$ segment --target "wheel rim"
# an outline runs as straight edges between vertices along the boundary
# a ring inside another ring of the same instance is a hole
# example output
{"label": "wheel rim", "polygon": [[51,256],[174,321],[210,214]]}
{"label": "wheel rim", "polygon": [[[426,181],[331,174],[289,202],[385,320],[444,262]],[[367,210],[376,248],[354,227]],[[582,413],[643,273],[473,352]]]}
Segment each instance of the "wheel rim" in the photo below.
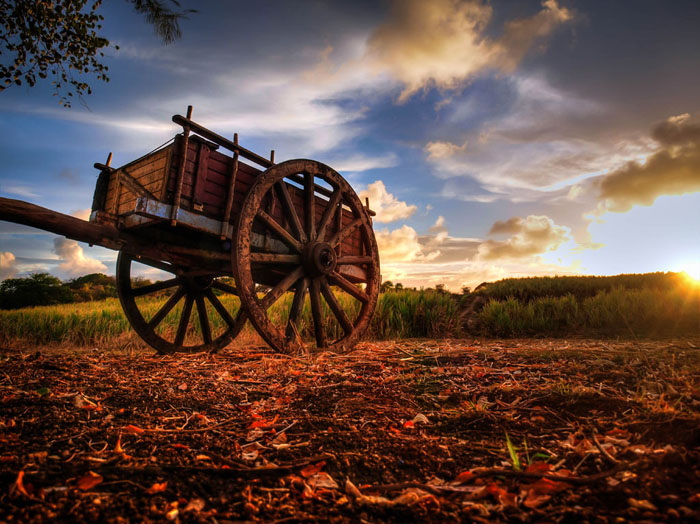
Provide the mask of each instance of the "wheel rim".
{"label": "wheel rim", "polygon": [[[227,295],[237,295],[235,287],[220,280],[223,276],[180,267],[161,261],[140,257],[120,251],[117,261],[117,290],[123,310],[132,327],[142,339],[160,353],[216,351],[230,343],[241,330],[247,318],[240,307],[235,317],[230,314],[225,304],[228,300]],[[170,273],[172,278],[142,286],[136,285],[132,281],[135,263]]]}
{"label": "wheel rim", "polygon": [[[275,165],[260,176],[246,198],[239,216],[236,247],[233,256],[234,273],[241,301],[255,327],[268,344],[278,351],[291,352],[302,349],[307,345],[302,339],[302,331],[310,331],[302,318],[307,293],[310,312],[309,324],[313,324],[311,335],[317,348],[336,350],[351,348],[368,326],[377,303],[380,276],[378,251],[369,215],[350,185],[336,172],[326,165],[310,160],[293,160]],[[346,243],[356,236],[359,229],[359,241],[348,254]],[[285,300],[274,312],[271,308],[286,294]],[[325,196],[320,197],[319,184],[326,184]],[[264,290],[259,284],[264,281]]]}

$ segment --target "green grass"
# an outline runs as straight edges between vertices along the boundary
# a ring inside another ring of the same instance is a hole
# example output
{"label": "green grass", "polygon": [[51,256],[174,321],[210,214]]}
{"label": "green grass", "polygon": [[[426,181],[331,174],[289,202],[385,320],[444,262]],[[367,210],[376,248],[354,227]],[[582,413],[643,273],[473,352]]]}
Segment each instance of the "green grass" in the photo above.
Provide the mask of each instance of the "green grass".
{"label": "green grass", "polygon": [[[700,334],[700,289],[675,273],[655,273],[646,275],[622,275],[618,277],[569,277],[509,279],[484,286],[476,293],[491,299],[476,317],[472,334],[499,337],[551,336],[592,336],[655,337]],[[98,301],[35,307],[13,310],[0,310],[0,345],[39,345],[56,344],[120,347],[142,344],[128,324],[117,298]],[[401,290],[381,294],[376,311],[366,335],[365,339],[437,338],[465,336],[458,301],[453,295],[432,290]],[[285,324],[293,296],[287,293],[268,311],[274,323],[280,326]],[[309,341],[314,337],[309,301],[307,297],[299,327],[300,335]],[[325,327],[330,340],[341,337],[341,327],[323,300]],[[172,341],[182,303],[164,319],[159,331]],[[138,299],[147,319],[158,309],[166,298]],[[358,313],[359,302],[342,293],[337,297],[352,319]],[[238,310],[238,298],[230,296],[220,296],[230,313]],[[186,340],[198,341],[200,328],[196,320],[191,326]],[[224,329],[223,320],[211,314],[214,336]],[[253,340],[256,334],[248,324],[240,338],[245,342]]]}
{"label": "green grass", "polygon": [[[133,333],[121,309],[118,299],[111,298],[99,301],[34,307],[14,310],[0,310],[0,344],[20,343],[27,344],[66,344],[84,346],[140,344],[138,337]],[[460,330],[457,306],[450,296],[432,291],[408,291],[380,294],[378,308],[365,337],[372,339],[387,339],[411,337],[424,337],[439,338],[458,335]],[[293,297],[291,293],[282,297],[270,310],[269,315],[277,326],[285,324]],[[158,329],[158,333],[173,340],[183,301],[164,319]],[[326,331],[330,339],[338,339],[343,331],[326,304],[322,301]],[[299,327],[301,337],[310,340],[314,337],[310,305],[307,297]],[[166,297],[139,299],[139,306],[147,321],[164,302]],[[337,297],[352,319],[359,310],[359,302],[342,293]],[[230,312],[237,311],[239,304],[237,297],[221,295],[220,299]],[[218,315],[210,314],[214,337],[224,329],[223,321]],[[196,320],[191,326],[186,341],[199,341],[200,325]],[[244,331],[247,341],[254,335],[254,329],[248,324]]]}
{"label": "green grass", "polygon": [[642,274],[624,274],[613,276],[567,276],[516,278],[504,279],[496,282],[483,284],[474,292],[487,298],[498,300],[505,300],[509,298],[515,298],[521,301],[530,301],[538,298],[549,297],[563,297],[571,294],[579,300],[595,296],[602,292],[611,291],[615,289],[637,290],[642,289],[656,289],[663,290],[672,288],[685,281],[682,274],[670,272],[657,272]]}
{"label": "green grass", "polygon": [[700,296],[697,289],[679,286],[666,289],[649,288],[645,289],[614,288],[609,291],[600,291],[596,295],[579,300],[571,294],[560,297],[539,297],[526,301],[511,297],[504,300],[491,300],[478,315],[477,321],[478,331],[485,335],[502,337],[586,335],[591,336],[657,337],[700,333]]}

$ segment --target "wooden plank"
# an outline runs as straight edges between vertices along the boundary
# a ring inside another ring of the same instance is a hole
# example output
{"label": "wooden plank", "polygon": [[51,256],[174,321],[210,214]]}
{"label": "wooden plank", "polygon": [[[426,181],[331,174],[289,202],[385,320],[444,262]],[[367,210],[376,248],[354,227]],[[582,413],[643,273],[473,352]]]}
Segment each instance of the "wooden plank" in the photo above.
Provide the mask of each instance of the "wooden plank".
{"label": "wooden plank", "polygon": [[193,204],[194,208],[201,211],[202,210],[205,188],[208,181],[208,168],[210,148],[205,144],[201,143],[199,148],[198,157],[198,162],[196,174],[194,179],[193,198]]}

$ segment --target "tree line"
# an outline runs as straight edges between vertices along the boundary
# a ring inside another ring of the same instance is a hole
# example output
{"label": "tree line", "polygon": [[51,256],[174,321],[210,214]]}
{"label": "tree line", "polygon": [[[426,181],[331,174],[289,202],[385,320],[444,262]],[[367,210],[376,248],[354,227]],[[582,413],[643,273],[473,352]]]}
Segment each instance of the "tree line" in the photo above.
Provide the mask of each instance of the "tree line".
{"label": "tree line", "polygon": [[27,277],[7,279],[0,283],[0,309],[16,309],[26,307],[98,300],[117,296],[115,277],[99,273],[94,273],[69,280],[64,282],[48,273],[36,273]]}

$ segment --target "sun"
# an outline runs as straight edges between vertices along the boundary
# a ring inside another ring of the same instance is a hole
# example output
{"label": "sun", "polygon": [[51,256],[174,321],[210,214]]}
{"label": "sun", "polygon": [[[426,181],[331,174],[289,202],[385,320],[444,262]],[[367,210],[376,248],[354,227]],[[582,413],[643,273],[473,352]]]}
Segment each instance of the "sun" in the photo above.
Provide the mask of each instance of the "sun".
{"label": "sun", "polygon": [[690,282],[696,285],[700,286],[700,258],[695,260],[691,260],[685,261],[681,264],[679,264],[678,269]]}

